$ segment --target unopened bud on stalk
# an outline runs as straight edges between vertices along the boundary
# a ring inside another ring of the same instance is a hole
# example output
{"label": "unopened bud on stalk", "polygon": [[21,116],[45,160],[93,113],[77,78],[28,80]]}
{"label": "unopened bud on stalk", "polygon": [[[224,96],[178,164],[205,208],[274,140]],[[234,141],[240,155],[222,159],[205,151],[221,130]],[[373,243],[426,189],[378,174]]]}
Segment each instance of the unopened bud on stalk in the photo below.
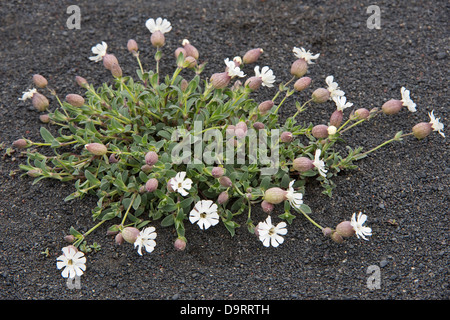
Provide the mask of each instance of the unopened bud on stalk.
{"label": "unopened bud on stalk", "polygon": [[133,227],[125,227],[121,232],[123,238],[126,242],[130,243],[134,243],[139,235],[140,233],[140,232],[137,228]]}
{"label": "unopened bud on stalk", "polygon": [[336,226],[335,231],[340,235],[345,238],[347,238],[355,234],[355,231],[353,227],[352,226],[350,221],[343,221]]}
{"label": "unopened bud on stalk", "polygon": [[115,237],[115,240],[116,244],[120,245],[123,244],[124,240],[124,239],[121,233],[117,233]]}
{"label": "unopened bud on stalk", "polygon": [[258,109],[261,115],[263,115],[267,114],[268,111],[274,106],[274,102],[271,100],[267,100],[259,104]]}
{"label": "unopened bud on stalk", "polygon": [[151,172],[151,171],[153,167],[153,166],[146,164],[142,166],[141,165],[141,169],[144,173],[148,174],[147,173]]}
{"label": "unopened bud on stalk", "polygon": [[30,144],[24,139],[18,139],[13,142],[13,146],[17,148],[25,148],[29,146]]}
{"label": "unopened bud on stalk", "polygon": [[297,91],[302,91],[309,87],[312,81],[310,77],[300,77],[294,84],[294,89]]}
{"label": "unopened bud on stalk", "polygon": [[308,66],[307,67],[307,62],[303,59],[302,58],[300,59],[295,60],[291,66],[291,71],[290,69],[291,74],[299,78],[300,78],[306,74]]}
{"label": "unopened bud on stalk", "polygon": [[224,175],[224,171],[223,167],[215,167],[213,168],[211,173],[214,178],[219,178]]}
{"label": "unopened bud on stalk", "polygon": [[339,243],[339,244],[344,242],[344,240],[342,236],[338,233],[336,232],[332,232],[331,237],[331,238],[334,242]]}
{"label": "unopened bud on stalk", "polygon": [[229,198],[228,192],[224,191],[220,193],[217,200],[219,204],[222,204],[226,202]]}
{"label": "unopened bud on stalk", "polygon": [[370,111],[368,109],[364,108],[360,108],[355,111],[355,115],[360,119],[367,119],[370,115]]}
{"label": "unopened bud on stalk", "polygon": [[413,135],[419,140],[424,138],[428,136],[433,130],[432,125],[431,123],[422,122],[417,124],[412,128]]}
{"label": "unopened bud on stalk", "polygon": [[341,125],[343,118],[343,111],[341,110],[335,110],[332,114],[330,118],[330,125],[337,127],[338,127]]}
{"label": "unopened bud on stalk", "polygon": [[117,78],[121,78],[123,74],[122,71],[122,70],[119,64],[113,63],[110,70],[113,77]]}
{"label": "unopened bud on stalk", "polygon": [[299,157],[293,160],[293,166],[292,164],[293,169],[299,172],[305,172],[314,168],[313,161],[310,159],[306,157]]}
{"label": "unopened bud on stalk", "polygon": [[86,144],[85,147],[90,153],[101,156],[106,154],[107,152],[107,147],[104,145],[100,143],[89,143],[91,144]]}
{"label": "unopened bud on stalk", "polygon": [[106,69],[111,70],[111,68],[113,65],[114,64],[119,64],[118,60],[117,59],[114,54],[106,54],[103,58],[103,64]]}
{"label": "unopened bud on stalk", "polygon": [[165,43],[165,37],[163,33],[159,30],[156,31],[151,34],[151,42],[153,46],[158,48],[162,47]]}
{"label": "unopened bud on stalk", "polygon": [[187,56],[186,50],[182,47],[178,47],[175,51],[174,53],[176,58],[178,58],[179,54],[182,53],[184,58],[188,57]]}
{"label": "unopened bud on stalk", "polygon": [[33,169],[28,171],[27,170],[27,175],[31,177],[37,177],[41,175],[42,174],[42,170],[40,169]]}
{"label": "unopened bud on stalk", "polygon": [[127,44],[127,48],[129,52],[134,54],[137,53],[138,49],[138,45],[136,41],[133,39],[129,39]]}
{"label": "unopened bud on stalk", "polygon": [[177,238],[174,243],[174,248],[179,251],[181,251],[185,250],[186,246],[186,242],[182,239],[181,238]]}
{"label": "unopened bud on stalk", "polygon": [[278,204],[286,200],[286,196],[287,192],[286,191],[282,189],[277,187],[273,187],[265,191],[264,198],[265,201],[272,204]]}
{"label": "unopened bud on stalk", "polygon": [[243,57],[241,61],[245,64],[251,64],[256,62],[260,56],[264,51],[260,48],[255,48],[257,49],[252,49],[246,52]]}
{"label": "unopened bud on stalk", "polygon": [[183,68],[186,68],[191,69],[196,67],[197,65],[197,60],[193,57],[191,56],[187,56],[184,60],[183,64]]}
{"label": "unopened bud on stalk", "polygon": [[69,243],[73,243],[75,241],[75,237],[72,235],[66,235],[64,238],[65,241]]}
{"label": "unopened bud on stalk", "polygon": [[199,56],[199,53],[197,49],[186,39],[185,38],[182,42],[182,44],[186,52],[186,55],[189,56],[193,57],[194,59],[198,60]]}
{"label": "unopened bud on stalk", "polygon": [[210,81],[214,88],[217,89],[222,89],[226,87],[229,83],[231,79],[227,72],[223,72],[221,73],[215,73],[211,76]]}
{"label": "unopened bud on stalk", "polygon": [[47,110],[47,109],[49,105],[49,100],[43,95],[37,92],[33,94],[32,100],[32,104],[37,110],[42,112],[43,111]]}
{"label": "unopened bud on stalk", "polygon": [[322,103],[328,101],[330,97],[330,93],[327,89],[323,88],[317,88],[312,94],[312,98],[314,102],[318,103]]}
{"label": "unopened bud on stalk", "polygon": [[248,78],[244,84],[244,86],[249,88],[250,90],[255,91],[259,89],[262,83],[262,79],[263,78],[254,76],[249,78]]}
{"label": "unopened bud on stalk", "polygon": [[292,142],[294,137],[293,138],[293,134],[290,132],[286,132],[288,131],[284,132],[283,132],[280,137],[281,142],[285,143]]}
{"label": "unopened bud on stalk", "polygon": [[237,56],[233,58],[233,61],[236,67],[240,67],[242,63],[242,61],[241,57]]}
{"label": "unopened bud on stalk", "polygon": [[261,203],[261,207],[264,212],[267,213],[271,213],[274,209],[274,205],[265,200],[264,199]]}
{"label": "unopened bud on stalk", "polygon": [[221,176],[219,179],[219,183],[224,187],[230,187],[232,186],[232,182],[230,178],[226,176]]}
{"label": "unopened bud on stalk", "polygon": [[75,79],[76,83],[81,87],[86,89],[88,87],[88,83],[86,79],[80,76],[76,76]]}
{"label": "unopened bud on stalk", "polygon": [[50,122],[50,118],[48,114],[42,114],[44,115],[40,115],[39,118],[42,123],[48,123]]}
{"label": "unopened bud on stalk", "polygon": [[158,186],[158,180],[155,178],[150,178],[146,183],[145,187],[147,192],[152,192],[156,190]]}
{"label": "unopened bud on stalk", "polygon": [[257,130],[261,130],[265,128],[265,127],[264,123],[260,122],[256,122],[253,124],[253,128]]}
{"label": "unopened bud on stalk", "polygon": [[383,104],[382,109],[383,112],[388,115],[392,115],[397,113],[400,112],[400,111],[402,107],[402,102],[401,100],[397,100],[391,99]]}
{"label": "unopened bud on stalk", "polygon": [[330,236],[331,236],[332,232],[332,229],[328,227],[326,227],[322,229],[323,235],[327,237]]}
{"label": "unopened bud on stalk", "polygon": [[313,127],[311,133],[315,138],[319,139],[328,137],[328,126],[324,125],[317,125]]}
{"label": "unopened bud on stalk", "polygon": [[159,159],[158,154],[154,151],[148,151],[145,156],[145,160],[146,164],[151,166],[155,164],[158,160]]}
{"label": "unopened bud on stalk", "polygon": [[180,87],[183,92],[186,91],[187,87],[188,89],[189,83],[186,79],[182,79],[180,85]]}
{"label": "unopened bud on stalk", "polygon": [[85,100],[81,95],[75,94],[70,94],[66,95],[65,99],[68,103],[74,107],[81,107],[85,104]]}
{"label": "unopened bud on stalk", "polygon": [[36,87],[41,88],[45,88],[47,86],[48,82],[46,78],[41,75],[37,74],[34,74],[32,80]]}

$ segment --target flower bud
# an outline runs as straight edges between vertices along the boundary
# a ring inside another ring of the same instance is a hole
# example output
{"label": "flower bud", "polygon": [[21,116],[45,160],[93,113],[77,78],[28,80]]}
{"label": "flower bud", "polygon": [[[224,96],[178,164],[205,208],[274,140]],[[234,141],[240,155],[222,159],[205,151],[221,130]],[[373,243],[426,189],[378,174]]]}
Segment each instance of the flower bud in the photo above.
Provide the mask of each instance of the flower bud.
{"label": "flower bud", "polygon": [[253,124],[253,128],[257,130],[261,130],[265,128],[265,125],[261,122],[256,122]]}
{"label": "flower bud", "polygon": [[236,129],[241,129],[245,132],[247,132],[248,128],[246,123],[243,121],[241,121],[237,123],[235,129],[238,130]]}
{"label": "flower bud", "polygon": [[364,108],[360,108],[355,111],[355,115],[360,119],[367,119],[369,116],[370,115],[370,111],[368,109]]}
{"label": "flower bud", "polygon": [[44,115],[40,115],[39,118],[42,123],[48,123],[50,122],[50,118],[48,114],[42,114]]}
{"label": "flower bud", "polygon": [[282,189],[277,187],[273,187],[265,191],[264,198],[265,201],[272,204],[278,204],[285,200],[286,200],[286,191]]}
{"label": "flower bud", "polygon": [[121,233],[117,233],[115,237],[115,240],[116,244],[120,245],[123,244],[124,240],[124,239]]}
{"label": "flower bud", "polygon": [[106,233],[107,236],[110,236],[117,235],[119,231],[118,226],[119,225],[113,225],[109,227]]}
{"label": "flower bud", "polygon": [[216,178],[220,178],[222,175],[223,177],[224,171],[223,167],[214,167],[211,172],[213,177]]}
{"label": "flower bud", "polygon": [[135,54],[138,50],[138,46],[137,42],[133,39],[129,39],[127,44],[127,48],[129,52]]}
{"label": "flower bud", "polygon": [[226,176],[221,176],[219,179],[219,183],[224,187],[230,187],[232,186],[232,182],[230,178]]}
{"label": "flower bud", "polygon": [[163,33],[159,30],[158,30],[154,32],[153,32],[151,36],[151,42],[153,46],[158,48],[163,46],[165,43],[165,37]]}
{"label": "flower bud", "polygon": [[274,106],[274,102],[271,100],[267,100],[259,104],[258,109],[261,115],[263,115],[267,114],[268,111]]}
{"label": "flower bud", "polygon": [[422,122],[417,124],[412,128],[413,135],[418,139],[422,139],[426,137],[433,131],[431,123]]}
{"label": "flower bud", "polygon": [[66,235],[64,238],[65,241],[69,243],[73,243],[75,241],[75,237],[72,235]]}
{"label": "flower bud", "polygon": [[121,78],[123,74],[122,70],[119,64],[116,63],[112,64],[112,65],[110,70],[113,77],[117,78]]}
{"label": "flower bud", "polygon": [[88,83],[86,79],[80,76],[76,76],[75,79],[76,83],[81,87],[86,89],[88,87]]}
{"label": "flower bud", "polygon": [[285,143],[292,142],[294,137],[293,138],[293,134],[290,132],[286,132],[288,131],[284,132],[283,132],[280,137],[281,142]]}
{"label": "flower bud", "polygon": [[337,243],[343,243],[344,241],[343,237],[339,234],[336,232],[332,232],[331,237],[331,239]]}
{"label": "flower bud", "polygon": [[33,170],[29,170],[27,173],[28,176],[33,177],[37,177],[41,175],[42,174],[42,170],[40,169],[31,169]]}
{"label": "flower bud", "polygon": [[307,70],[307,62],[303,59],[296,59],[291,66],[291,71],[290,69],[291,74],[299,78],[306,74]]}
{"label": "flower bud", "polygon": [[402,102],[401,100],[397,100],[391,99],[383,104],[382,109],[383,112],[388,115],[392,115],[397,113],[400,112],[400,111],[402,107]]}
{"label": "flower bud", "polygon": [[179,47],[175,50],[174,55],[175,53],[175,58],[178,58],[179,54],[182,53],[184,58],[188,57],[187,56],[187,53],[185,49],[183,47]]}
{"label": "flower bud", "polygon": [[293,166],[292,164],[293,169],[299,172],[305,172],[314,168],[313,161],[310,159],[306,157],[299,157],[293,160]]}
{"label": "flower bud", "polygon": [[245,64],[251,64],[256,62],[260,56],[264,51],[260,48],[255,48],[257,49],[252,49],[246,52],[243,57],[241,61]]}
{"label": "flower bud", "polygon": [[156,190],[158,186],[158,180],[155,178],[150,178],[146,183],[145,188],[147,192],[152,192]]}
{"label": "flower bud", "polygon": [[32,104],[37,110],[42,112],[43,111],[47,110],[49,103],[48,99],[43,95],[37,92],[33,94],[32,100]]}
{"label": "flower bud", "polygon": [[25,148],[29,146],[28,142],[24,139],[18,139],[13,142],[13,146],[17,148]]}
{"label": "flower bud", "polygon": [[151,171],[153,167],[153,166],[146,164],[142,166],[141,165],[141,169],[144,173],[148,174],[147,173],[151,172]]}
{"label": "flower bud", "polygon": [[355,232],[354,228],[352,226],[350,221],[343,221],[336,226],[335,231],[341,236],[345,238],[352,236]]}
{"label": "flower bud", "polygon": [[145,156],[145,160],[146,164],[151,166],[155,164],[158,160],[159,159],[158,154],[154,151],[148,151]]}
{"label": "flower bud", "polygon": [[229,83],[231,79],[227,72],[223,72],[221,73],[215,73],[211,76],[210,81],[214,88],[217,89],[222,89],[226,87]]}
{"label": "flower bud", "polygon": [[140,232],[137,228],[133,227],[125,227],[121,232],[123,238],[126,242],[130,243],[134,243],[139,235],[140,233]]}
{"label": "flower bud", "polygon": [[194,57],[190,56],[189,56],[185,58],[183,64],[183,68],[186,68],[191,69],[197,66],[197,61]]}
{"label": "flower bud", "polygon": [[45,88],[47,86],[48,82],[46,78],[41,75],[37,74],[34,74],[32,80],[36,87],[41,88]]}
{"label": "flower bud", "polygon": [[246,131],[245,131],[241,128],[237,128],[236,130],[235,128],[235,133],[237,138],[241,139],[245,137],[246,135]]}
{"label": "flower bud", "polygon": [[328,137],[328,126],[324,125],[317,125],[313,127],[311,133],[315,138],[319,139]]}
{"label": "flower bud", "polygon": [[341,110],[335,110],[332,114],[330,118],[330,125],[337,127],[338,127],[341,125],[343,118],[343,111]]}
{"label": "flower bud", "polygon": [[314,102],[318,103],[322,103],[328,101],[330,97],[330,93],[327,89],[323,88],[317,88],[312,94],[312,98]]}
{"label": "flower bud", "polygon": [[332,229],[328,227],[322,229],[323,235],[327,237],[330,236],[331,236],[332,232]]}
{"label": "flower bud", "polygon": [[233,58],[233,61],[236,67],[240,67],[242,63],[242,61],[241,57],[237,56]]}
{"label": "flower bud", "polygon": [[336,134],[337,130],[338,129],[334,126],[332,125],[330,126],[329,126],[327,130],[329,135],[333,135]]}
{"label": "flower bud", "polygon": [[174,247],[177,251],[181,251],[185,250],[186,246],[186,242],[182,239],[181,238],[177,238],[174,243]]}
{"label": "flower bud", "polygon": [[193,57],[194,59],[198,60],[199,56],[199,53],[197,49],[191,44],[190,43],[187,39],[184,39],[182,42],[182,44],[184,48],[186,51],[186,55],[189,56]]}
{"label": "flower bud", "polygon": [[248,78],[244,84],[244,86],[249,88],[250,90],[255,91],[259,89],[262,83],[262,79],[263,78],[254,76],[249,78]]}
{"label": "flower bud", "polygon": [[233,125],[228,125],[226,129],[226,134],[230,136],[234,136],[235,134],[235,126]]}
{"label": "flower bud", "polygon": [[229,198],[228,192],[224,191],[220,193],[217,200],[218,203],[221,204],[225,203]]}
{"label": "flower bud", "polygon": [[186,91],[189,85],[189,83],[186,79],[182,79],[180,83],[180,87],[183,92]]}
{"label": "flower bud", "polygon": [[112,153],[109,157],[109,163],[117,163],[118,161],[116,157],[115,158],[115,154]]}
{"label": "flower bud", "polygon": [[174,188],[173,190],[172,185],[171,183],[173,179],[172,177],[167,183],[167,190],[170,192],[174,192]]}
{"label": "flower bud", "polygon": [[115,64],[119,64],[118,60],[117,59],[114,54],[106,54],[103,58],[103,64],[106,69],[111,70],[112,65]]}
{"label": "flower bud", "polygon": [[107,152],[107,147],[104,145],[100,143],[89,143],[91,144],[86,144],[85,147],[89,152],[95,155],[100,155],[98,156],[105,155]]}
{"label": "flower bud", "polygon": [[69,94],[67,95],[66,95],[65,99],[68,103],[74,107],[81,107],[84,105],[85,101],[85,100],[81,95],[75,94]]}
{"label": "flower bud", "polygon": [[274,205],[265,200],[264,199],[261,203],[261,207],[264,212],[267,213],[271,213],[274,209]]}
{"label": "flower bud", "polygon": [[297,91],[302,91],[309,87],[312,81],[310,77],[300,77],[294,84],[294,89]]}

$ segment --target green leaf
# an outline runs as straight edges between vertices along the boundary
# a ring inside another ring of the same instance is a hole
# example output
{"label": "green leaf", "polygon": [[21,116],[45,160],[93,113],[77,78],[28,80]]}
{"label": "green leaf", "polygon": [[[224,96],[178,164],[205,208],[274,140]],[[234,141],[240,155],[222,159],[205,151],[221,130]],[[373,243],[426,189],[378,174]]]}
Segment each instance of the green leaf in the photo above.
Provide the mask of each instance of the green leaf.
{"label": "green leaf", "polygon": [[165,227],[170,226],[174,224],[174,216],[175,215],[171,214],[167,216],[161,221],[161,226]]}
{"label": "green leaf", "polygon": [[53,136],[45,127],[41,127],[40,129],[40,133],[42,137],[45,141],[47,143],[54,143],[52,142],[56,139]]}

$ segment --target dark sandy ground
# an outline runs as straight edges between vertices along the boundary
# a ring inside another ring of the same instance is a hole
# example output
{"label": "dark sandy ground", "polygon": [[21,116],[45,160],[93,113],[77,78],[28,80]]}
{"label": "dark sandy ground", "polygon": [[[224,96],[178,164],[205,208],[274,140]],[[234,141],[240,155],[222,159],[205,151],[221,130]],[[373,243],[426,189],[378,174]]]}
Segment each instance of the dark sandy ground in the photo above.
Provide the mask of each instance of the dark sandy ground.
{"label": "dark sandy ground", "polygon": [[[368,1],[74,1],[1,1],[0,6],[0,141],[3,145],[0,175],[0,299],[7,300],[217,300],[447,300],[449,296],[449,164],[448,141],[435,132],[421,142],[410,137],[401,142],[389,145],[360,162],[357,170],[345,172],[335,180],[337,186],[332,198],[322,195],[320,188],[310,187],[303,198],[313,210],[313,217],[323,225],[333,226],[350,217],[353,212],[364,211],[374,235],[367,242],[353,238],[341,245],[332,242],[302,217],[295,219],[280,248],[266,248],[242,227],[232,239],[223,225],[199,233],[197,226],[186,226],[190,241],[185,252],[173,250],[174,235],[172,229],[157,225],[157,247],[153,253],[140,257],[130,245],[117,246],[101,227],[90,239],[103,247],[99,252],[88,254],[87,272],[82,276],[80,289],[68,289],[56,266],[56,258],[65,244],[62,238],[72,225],[80,230],[87,230],[93,225],[90,212],[96,201],[95,197],[67,202],[62,201],[73,190],[71,184],[46,181],[31,186],[32,178],[10,175],[25,159],[16,154],[7,157],[6,150],[14,140],[23,136],[39,141],[40,123],[37,112],[17,98],[32,85],[31,76],[36,73],[43,74],[62,97],[69,93],[82,93],[73,80],[79,74],[97,85],[110,80],[110,74],[103,67],[88,60],[92,46],[104,40],[119,59],[126,73],[133,75],[137,65],[126,49],[127,39],[134,38],[139,43],[143,65],[152,67],[154,53],[145,24],[148,18],[165,17],[172,23],[173,29],[166,37],[163,72],[173,71],[172,51],[187,37],[200,51],[202,60],[208,62],[204,74],[209,75],[223,68],[223,58],[241,55],[255,46],[265,49],[259,64],[270,65],[279,81],[288,79],[293,47],[303,47],[321,55],[309,73],[316,86],[323,86],[326,75],[333,75],[351,102],[360,107],[379,107],[389,99],[399,97],[401,87],[406,85],[417,105],[417,113],[403,112],[395,117],[380,116],[345,137],[349,145],[373,147],[390,138],[399,130],[409,131],[414,124],[428,120],[427,113],[433,110],[447,128],[450,123],[448,97],[449,25],[449,6],[447,1],[376,1],[381,10],[381,30],[369,29],[366,25]],[[310,109],[304,114],[305,120],[326,123],[332,106],[325,104]],[[81,8],[81,30],[66,28],[67,8],[72,3]],[[369,266],[379,266],[381,288],[370,290],[367,285]],[[261,101],[274,94],[274,89],[263,89],[258,97]],[[282,110],[284,118],[296,112],[291,102]]]}

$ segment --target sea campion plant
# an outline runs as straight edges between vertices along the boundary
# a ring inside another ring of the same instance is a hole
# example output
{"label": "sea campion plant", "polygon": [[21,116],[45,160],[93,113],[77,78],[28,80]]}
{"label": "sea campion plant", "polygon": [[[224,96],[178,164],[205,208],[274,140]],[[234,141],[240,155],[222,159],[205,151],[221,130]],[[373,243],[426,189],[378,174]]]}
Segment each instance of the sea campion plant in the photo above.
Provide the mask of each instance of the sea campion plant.
{"label": "sea campion plant", "polygon": [[[65,197],[67,201],[89,195],[98,196],[97,206],[92,209],[93,227],[83,232],[72,227],[65,239],[71,243],[58,259],[58,268],[64,268],[62,275],[67,278],[82,274],[85,269],[84,252],[89,252],[86,237],[104,223],[109,222],[108,233],[119,244],[126,242],[134,245],[140,255],[154,251],[156,244],[155,223],[176,228],[177,237],[173,240],[175,249],[183,251],[188,240],[185,223],[197,224],[201,232],[222,222],[232,236],[240,225],[235,217],[244,215],[247,229],[256,235],[263,245],[276,247],[281,244],[293,219],[298,215],[304,216],[326,236],[339,243],[354,235],[365,240],[373,231],[364,224],[368,217],[361,212],[333,228],[323,227],[310,217],[311,209],[304,201],[305,184],[313,179],[320,183],[324,194],[331,196],[334,185],[333,178],[341,171],[356,168],[356,162],[389,143],[401,140],[410,134],[422,140],[434,130],[444,136],[443,126],[431,111],[430,121],[417,124],[409,134],[400,131],[380,145],[368,149],[347,147],[345,155],[336,147],[346,132],[377,116],[397,114],[405,107],[415,113],[416,107],[406,87],[400,89],[401,99],[387,101],[381,108],[354,108],[332,75],[328,76],[321,87],[311,89],[310,98],[303,102],[295,102],[296,112],[281,124],[278,111],[298,93],[310,90],[311,78],[305,75],[320,56],[302,48],[293,47],[293,61],[290,67],[292,78],[281,84],[271,100],[258,101],[257,92],[274,86],[276,77],[270,67],[255,65],[264,51],[260,48],[251,49],[242,57],[226,58],[215,74],[202,78],[204,64],[199,63],[199,50],[185,38],[174,53],[174,73],[164,76],[159,71],[166,35],[173,28],[166,19],[159,18],[146,21],[155,51],[156,70],[145,70],[141,62],[138,44],[132,39],[127,42],[128,50],[135,58],[139,67],[134,78],[124,74],[117,57],[109,52],[105,42],[95,45],[89,58],[94,63],[102,63],[112,76],[112,83],[106,83],[96,88],[79,75],[75,82],[85,90],[85,95],[69,94],[62,100],[42,75],[33,75],[34,88],[23,93],[21,100],[31,99],[45,125],[40,130],[43,141],[32,141],[26,138],[19,139],[13,143],[14,147],[25,149],[27,163],[19,166],[36,182],[47,178],[73,182],[75,191]],[[318,102],[332,105],[329,122],[313,124],[300,121],[298,115]],[[259,205],[267,217],[264,221],[256,221],[252,209]],[[57,99],[58,105],[50,107],[48,99],[39,91],[45,90]],[[41,147],[52,148],[54,155],[38,152]],[[283,214],[274,217],[274,207],[281,205]],[[245,75],[253,67],[254,75]]]}

